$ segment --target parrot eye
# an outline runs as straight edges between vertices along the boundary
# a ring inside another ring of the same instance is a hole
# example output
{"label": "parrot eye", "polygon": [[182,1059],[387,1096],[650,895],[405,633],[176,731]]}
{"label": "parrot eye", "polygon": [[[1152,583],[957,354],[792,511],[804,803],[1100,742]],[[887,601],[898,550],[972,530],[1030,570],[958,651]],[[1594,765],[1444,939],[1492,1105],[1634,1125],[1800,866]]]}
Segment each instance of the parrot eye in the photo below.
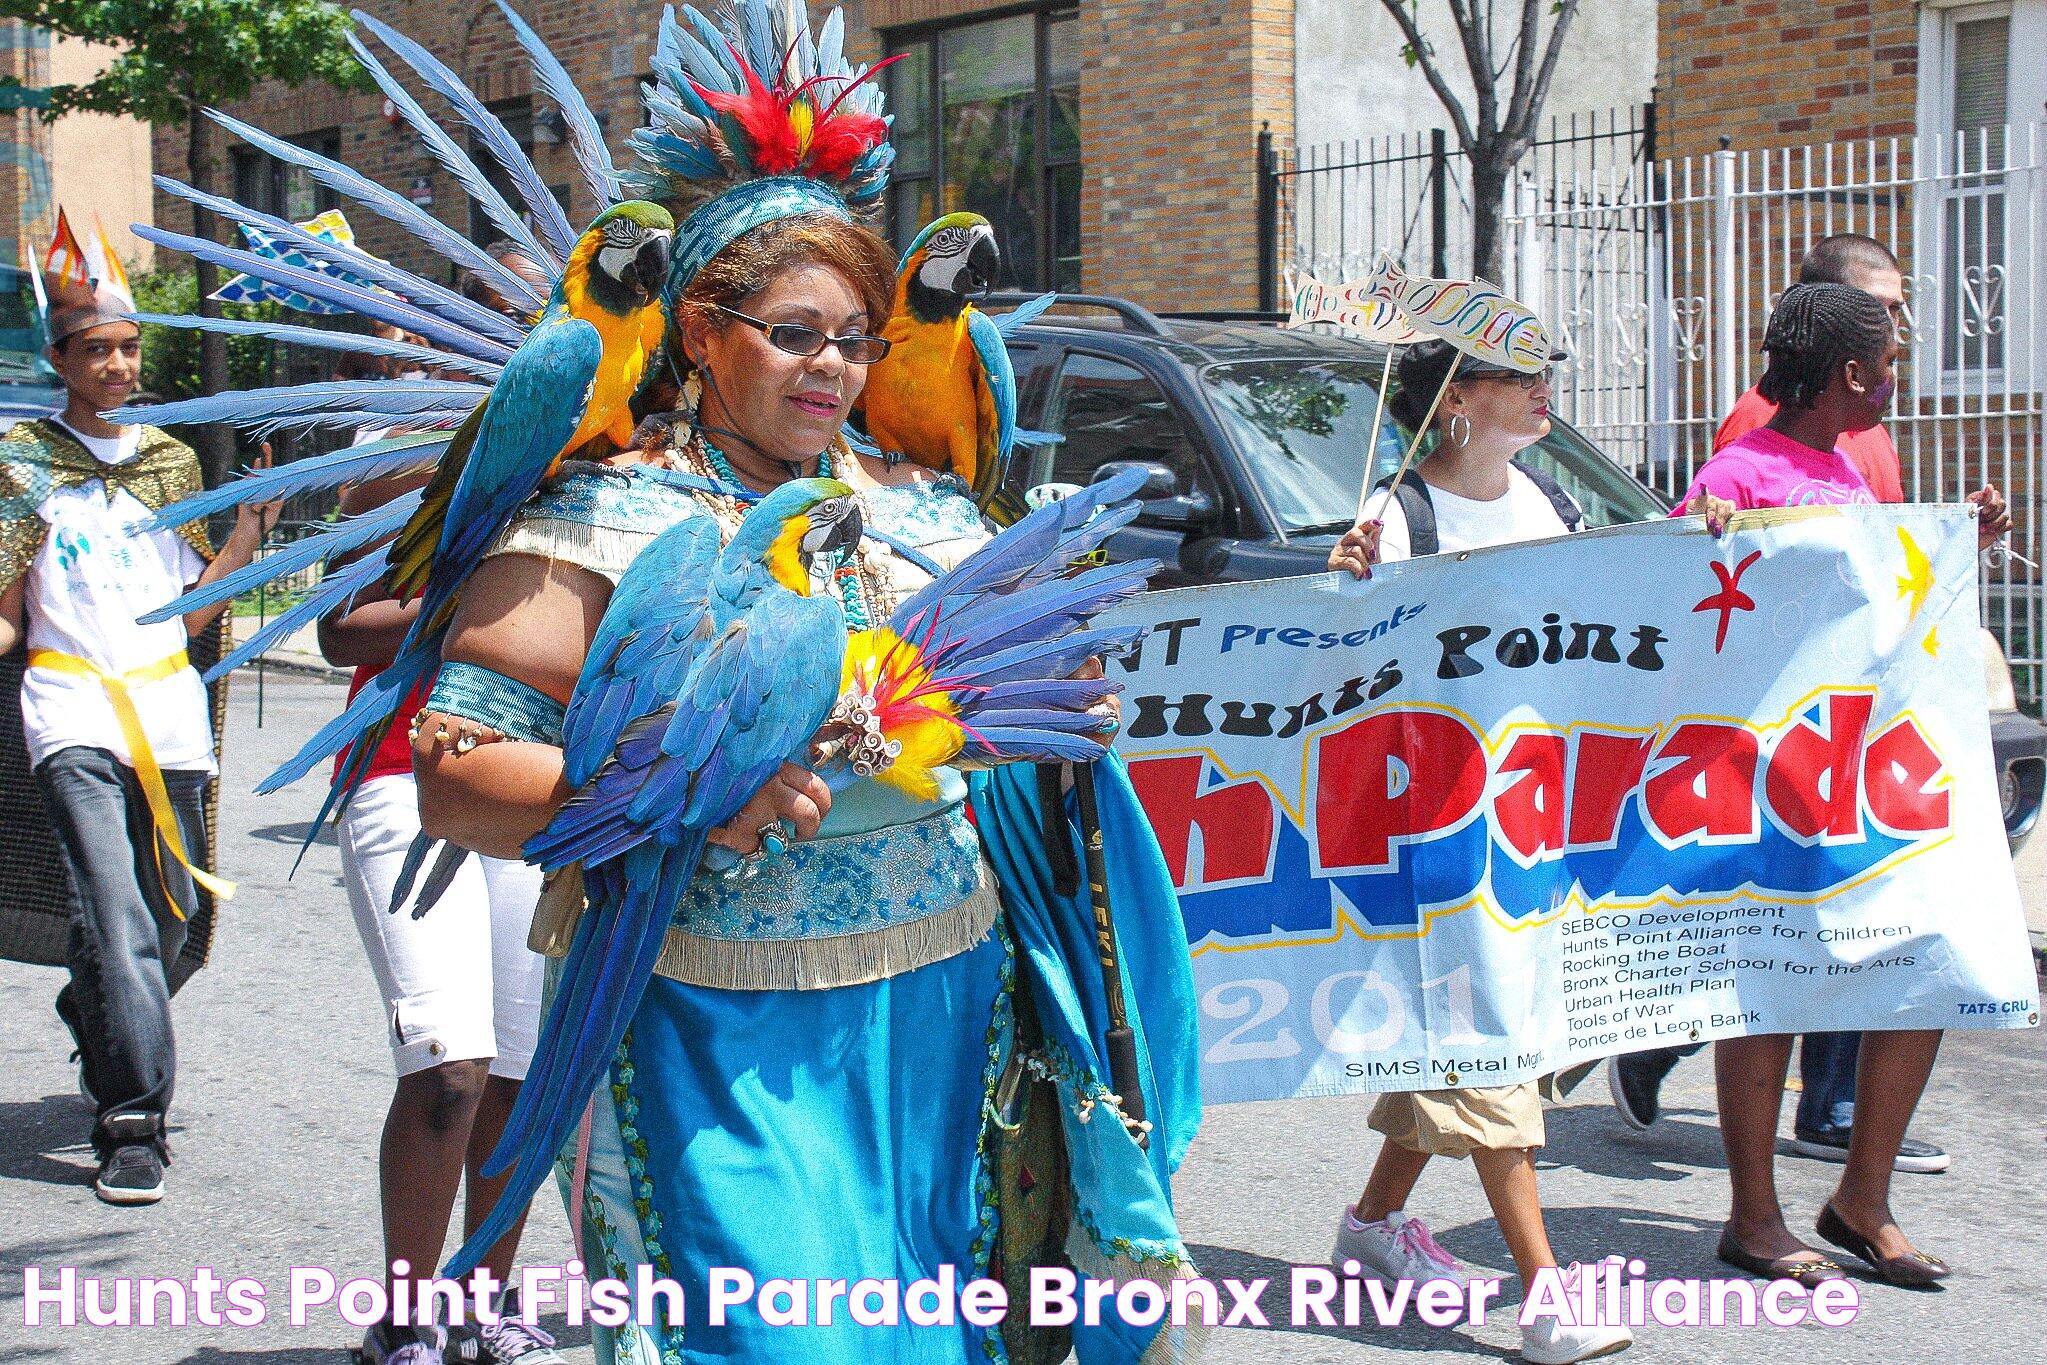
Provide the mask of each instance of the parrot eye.
{"label": "parrot eye", "polygon": [[942,257],[959,254],[967,249],[969,236],[967,230],[957,227],[947,227],[934,234],[930,244],[930,255]]}
{"label": "parrot eye", "polygon": [[603,235],[607,245],[628,247],[634,245],[642,235],[640,226],[629,219],[621,218],[613,220],[604,225]]}

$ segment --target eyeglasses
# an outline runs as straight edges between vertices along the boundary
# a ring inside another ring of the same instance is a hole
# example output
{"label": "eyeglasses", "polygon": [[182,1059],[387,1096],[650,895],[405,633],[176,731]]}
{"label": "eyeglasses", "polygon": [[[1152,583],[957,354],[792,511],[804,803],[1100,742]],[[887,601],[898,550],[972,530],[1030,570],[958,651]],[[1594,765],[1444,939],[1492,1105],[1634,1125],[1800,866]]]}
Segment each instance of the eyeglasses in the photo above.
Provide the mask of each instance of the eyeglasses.
{"label": "eyeglasses", "polygon": [[1460,379],[1512,384],[1524,391],[1531,391],[1539,384],[1549,385],[1553,380],[1554,366],[1547,366],[1538,372],[1528,373],[1509,370],[1490,370],[1460,375]]}
{"label": "eyeglasses", "polygon": [[827,345],[836,346],[846,364],[871,365],[883,359],[892,347],[892,342],[885,338],[858,334],[834,337],[817,328],[802,324],[766,322],[724,305],[716,305],[717,310],[762,332],[769,344],[786,353],[806,358],[818,355]]}

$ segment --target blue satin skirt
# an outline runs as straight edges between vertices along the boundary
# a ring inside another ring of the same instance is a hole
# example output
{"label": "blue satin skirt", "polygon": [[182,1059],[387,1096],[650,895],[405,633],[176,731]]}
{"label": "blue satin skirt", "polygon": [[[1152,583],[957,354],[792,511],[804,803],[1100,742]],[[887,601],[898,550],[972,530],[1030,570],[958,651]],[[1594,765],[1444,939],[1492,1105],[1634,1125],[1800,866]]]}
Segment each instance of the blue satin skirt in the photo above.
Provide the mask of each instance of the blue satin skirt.
{"label": "blue satin skirt", "polygon": [[949,1264],[958,1287],[985,1273],[995,1234],[992,1157],[983,1147],[984,1113],[1011,1046],[1012,949],[1001,927],[967,953],[878,982],[818,991],[728,991],[654,979],[594,1111],[583,1216],[588,1271],[632,1281],[641,1262],[680,1284],[687,1302],[683,1322],[597,1333],[598,1359],[622,1365],[802,1361],[819,1365],[983,1361],[1002,1356],[993,1332],[957,1321],[954,1326],[859,1326],[841,1296],[831,1326],[817,1325],[814,1300],[805,1326],[768,1326],[752,1302],[729,1310],[723,1326],[707,1321],[707,1290],[712,1267],[742,1268],[756,1280],[896,1279],[902,1292]]}

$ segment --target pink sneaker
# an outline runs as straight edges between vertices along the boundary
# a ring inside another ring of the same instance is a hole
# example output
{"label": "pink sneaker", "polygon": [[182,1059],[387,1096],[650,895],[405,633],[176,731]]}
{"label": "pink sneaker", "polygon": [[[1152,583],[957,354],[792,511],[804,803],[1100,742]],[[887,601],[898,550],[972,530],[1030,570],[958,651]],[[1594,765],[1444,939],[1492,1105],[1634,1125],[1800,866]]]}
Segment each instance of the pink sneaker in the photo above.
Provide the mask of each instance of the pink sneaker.
{"label": "pink sneaker", "polygon": [[1340,1220],[1331,1265],[1340,1274],[1359,1274],[1386,1282],[1446,1280],[1463,1287],[1468,1284],[1469,1272],[1434,1239],[1424,1222],[1397,1209],[1383,1220],[1368,1224],[1358,1221],[1353,1208],[1347,1207]]}

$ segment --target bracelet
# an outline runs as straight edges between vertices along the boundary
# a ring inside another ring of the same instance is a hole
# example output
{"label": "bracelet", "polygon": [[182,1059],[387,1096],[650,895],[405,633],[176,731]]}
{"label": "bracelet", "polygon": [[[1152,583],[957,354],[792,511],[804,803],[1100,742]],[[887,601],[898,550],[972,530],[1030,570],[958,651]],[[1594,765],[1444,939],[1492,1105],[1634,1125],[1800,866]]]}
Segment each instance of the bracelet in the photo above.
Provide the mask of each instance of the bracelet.
{"label": "bracelet", "polygon": [[[490,727],[463,721],[452,736],[448,724],[450,717],[443,715],[432,735],[437,746],[452,743],[453,752],[459,755],[468,753],[479,744],[497,742],[505,739],[504,735]],[[416,743],[429,713],[427,708],[422,707],[411,720],[407,733],[409,741]]]}

